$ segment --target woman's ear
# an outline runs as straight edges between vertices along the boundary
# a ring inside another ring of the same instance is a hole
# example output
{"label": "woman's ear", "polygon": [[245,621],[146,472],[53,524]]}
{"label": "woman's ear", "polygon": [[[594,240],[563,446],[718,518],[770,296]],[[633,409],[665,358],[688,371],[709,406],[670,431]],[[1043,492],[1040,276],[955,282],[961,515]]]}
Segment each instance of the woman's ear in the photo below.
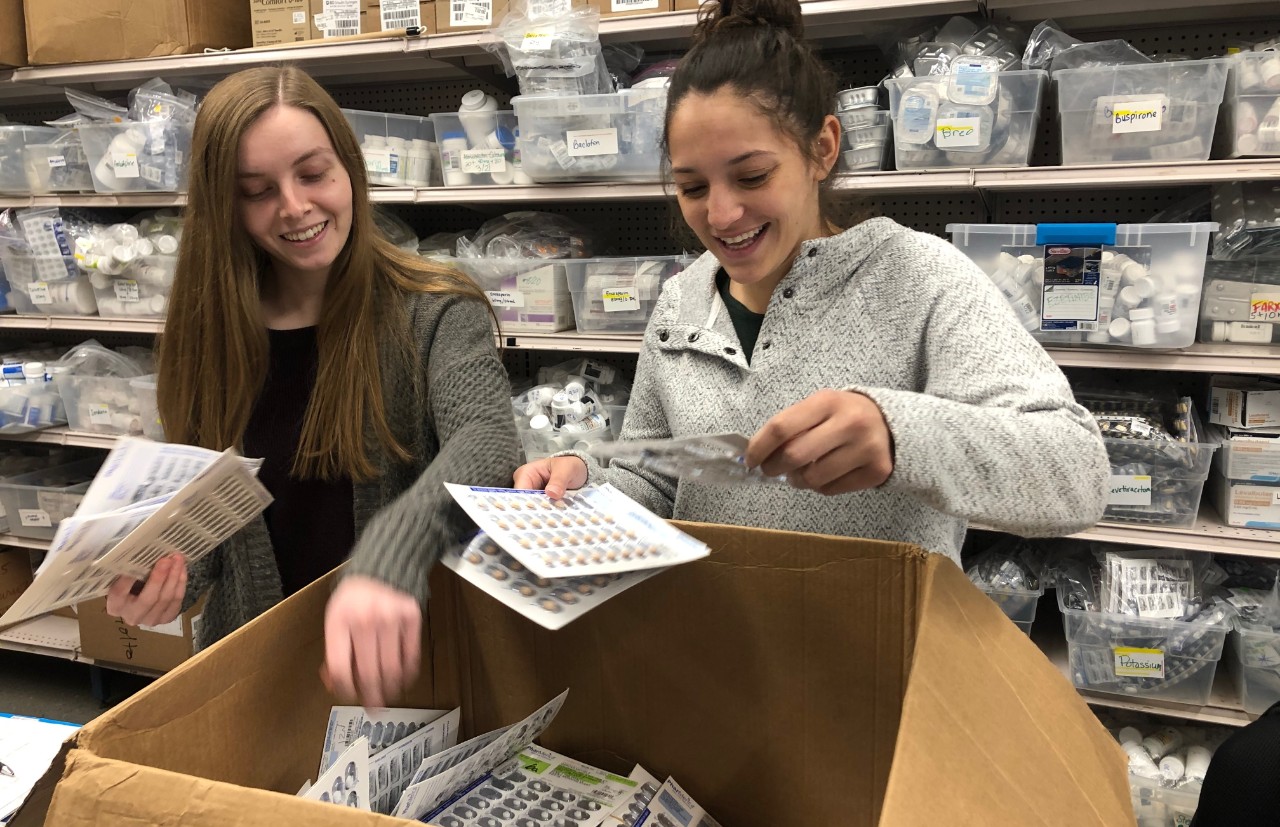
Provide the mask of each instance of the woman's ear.
{"label": "woman's ear", "polygon": [[815,156],[818,162],[816,173],[818,181],[826,180],[832,173],[840,153],[842,136],[840,122],[832,115],[827,114],[815,140]]}

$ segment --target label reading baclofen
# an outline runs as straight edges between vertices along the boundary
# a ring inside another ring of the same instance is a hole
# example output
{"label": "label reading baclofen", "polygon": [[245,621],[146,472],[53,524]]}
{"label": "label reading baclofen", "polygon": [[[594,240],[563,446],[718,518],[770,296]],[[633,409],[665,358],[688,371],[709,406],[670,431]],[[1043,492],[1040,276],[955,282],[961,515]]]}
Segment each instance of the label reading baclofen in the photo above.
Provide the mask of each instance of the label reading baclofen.
{"label": "label reading baclofen", "polygon": [[569,131],[565,133],[568,155],[572,157],[607,155],[617,155],[619,151],[617,129],[608,129]]}
{"label": "label reading baclofen", "polygon": [[486,291],[486,295],[494,308],[524,308],[525,302],[523,293],[516,291]]}
{"label": "label reading baclofen", "polygon": [[963,118],[939,118],[936,125],[935,138],[935,146],[940,149],[972,147],[981,145],[980,123],[982,119],[975,117]]}
{"label": "label reading baclofen", "polygon": [[89,403],[87,406],[89,414],[90,423],[94,425],[110,426],[112,422],[111,408],[106,404],[100,403]]}
{"label": "label reading baclofen", "polygon": [[113,288],[117,299],[122,302],[131,303],[135,303],[140,301],[140,294],[138,282],[134,280],[126,279],[113,280]]}
{"label": "label reading baclofen", "polygon": [[111,161],[113,173],[117,178],[126,179],[139,178],[141,174],[136,153],[128,152],[112,152]]}
{"label": "label reading baclofen", "polygon": [[494,172],[502,172],[506,170],[506,160],[505,149],[468,149],[461,151],[461,171],[470,174],[486,174]]}
{"label": "label reading baclofen", "polygon": [[1249,322],[1273,322],[1280,321],[1280,292],[1265,292],[1259,291],[1252,294],[1250,302],[1250,309]]}
{"label": "label reading baclofen", "polygon": [[38,281],[29,283],[28,288],[28,292],[31,302],[36,305],[48,305],[53,303],[47,282]]}
{"label": "label reading baclofen", "polygon": [[1127,647],[1114,647],[1114,669],[1117,677],[1165,678],[1163,650]]}
{"label": "label reading baclofen", "polygon": [[1152,493],[1152,480],[1150,475],[1112,475],[1108,505],[1135,506],[1150,506]]}
{"label": "label reading baclofen", "polygon": [[627,288],[605,288],[602,292],[603,309],[607,312],[638,311],[640,307],[640,303],[633,289]]}
{"label": "label reading baclofen", "polygon": [[1111,115],[1113,134],[1161,131],[1162,125],[1164,103],[1163,99],[1157,98],[1113,104]]}

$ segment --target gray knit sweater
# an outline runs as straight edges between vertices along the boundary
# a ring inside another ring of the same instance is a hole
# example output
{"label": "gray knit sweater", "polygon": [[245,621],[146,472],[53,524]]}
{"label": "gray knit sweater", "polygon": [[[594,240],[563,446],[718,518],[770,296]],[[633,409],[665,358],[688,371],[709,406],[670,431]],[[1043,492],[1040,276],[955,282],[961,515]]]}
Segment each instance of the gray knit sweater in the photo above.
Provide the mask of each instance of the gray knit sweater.
{"label": "gray knit sweater", "polygon": [[[417,365],[384,358],[382,384],[389,426],[414,455],[412,463],[393,462],[381,455],[377,459],[381,473],[374,481],[354,484],[354,514],[357,540],[344,573],[374,577],[426,602],[428,573],[444,549],[460,540],[473,525],[443,487],[444,482],[507,487],[522,457],[510,409],[510,384],[494,344],[487,307],[478,301],[452,295],[417,293],[409,298],[412,339],[417,346]],[[260,517],[191,569],[184,610],[210,588],[196,645],[206,647],[278,603],[284,595],[266,523]]]}
{"label": "gray knit sweater", "polygon": [[1040,345],[1026,333],[989,279],[967,258],[942,239],[906,229],[887,218],[875,218],[833,237],[808,241],[771,297],[749,366],[714,282],[719,263],[709,252],[666,284],[646,332],[621,438],[643,440],[726,432],[755,433],[771,416],[825,387],[861,391],[879,405],[893,435],[896,461],[890,480],[876,489],[829,497],[780,485],[711,486],[681,482],[615,460],[607,469],[587,457],[592,485],[608,481],[659,515],[681,519],[910,542],[957,559],[969,520],[1030,537],[1069,534],[1097,522],[1105,506],[1110,465],[1093,418],[1075,402],[1065,378]]}

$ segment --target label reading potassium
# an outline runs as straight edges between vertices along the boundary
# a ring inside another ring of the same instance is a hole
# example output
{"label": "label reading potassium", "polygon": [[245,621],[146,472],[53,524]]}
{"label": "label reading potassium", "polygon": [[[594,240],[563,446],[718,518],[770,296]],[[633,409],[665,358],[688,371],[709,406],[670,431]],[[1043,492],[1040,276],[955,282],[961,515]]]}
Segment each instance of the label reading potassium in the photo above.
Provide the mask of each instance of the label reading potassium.
{"label": "label reading potassium", "polygon": [[607,312],[640,311],[640,302],[632,288],[605,288],[602,292],[603,309]]}
{"label": "label reading potassium", "polygon": [[110,426],[112,423],[112,416],[110,406],[103,403],[89,403],[87,406],[89,414],[90,423],[94,425]]}
{"label": "label reading potassium", "polygon": [[49,513],[41,509],[18,509],[21,525],[25,527],[31,527],[52,528],[52,523]]}
{"label": "label reading potassium", "polygon": [[502,172],[507,169],[505,149],[498,149],[469,149],[461,151],[461,171],[470,174],[486,174],[494,172]]}
{"label": "label reading potassium", "polygon": [[50,293],[49,286],[47,282],[38,281],[29,283],[28,288],[29,297],[32,303],[38,305],[48,305],[53,303]]}
{"label": "label reading potassium", "polygon": [[1121,102],[1113,104],[1111,112],[1112,134],[1161,131],[1165,99],[1159,98]]}
{"label": "label reading potassium", "polygon": [[518,291],[486,291],[486,295],[494,308],[523,308],[525,305],[524,294]]}
{"label": "label reading potassium", "polygon": [[1116,677],[1165,678],[1164,655],[1163,650],[1128,647],[1114,647],[1114,668]]}
{"label": "label reading potassium", "polygon": [[126,279],[113,280],[113,288],[117,299],[122,302],[135,303],[140,301],[140,294],[138,282],[134,280]]}
{"label": "label reading potassium", "polygon": [[136,153],[120,151],[111,153],[111,162],[112,170],[116,178],[127,179],[139,178],[141,174]]}
{"label": "label reading potassium", "polygon": [[936,125],[935,136],[935,146],[940,149],[973,147],[981,145],[981,119],[977,117],[966,117],[962,118],[939,118]]}
{"label": "label reading potassium", "polygon": [[1280,321],[1280,292],[1264,291],[1253,292],[1251,296],[1249,322],[1273,322]]}
{"label": "label reading potassium", "polygon": [[61,155],[51,155],[47,157],[47,161],[50,168],[62,168],[66,166],[65,156]]}
{"label": "label reading potassium", "polygon": [[1150,475],[1111,475],[1109,505],[1132,506],[1150,506],[1152,493],[1152,480]]}
{"label": "label reading potassium", "polygon": [[568,156],[575,157],[605,155],[617,155],[619,151],[617,129],[605,129],[569,131],[565,133]]}

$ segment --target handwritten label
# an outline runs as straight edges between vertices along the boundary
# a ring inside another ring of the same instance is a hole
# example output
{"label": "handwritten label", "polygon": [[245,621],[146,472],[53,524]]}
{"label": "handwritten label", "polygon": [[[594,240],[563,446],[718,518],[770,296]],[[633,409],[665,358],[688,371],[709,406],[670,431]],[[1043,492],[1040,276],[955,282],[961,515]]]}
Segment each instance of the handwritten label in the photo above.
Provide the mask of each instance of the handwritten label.
{"label": "handwritten label", "polygon": [[496,308],[521,308],[525,306],[524,295],[517,291],[486,291],[486,295],[492,305]]}
{"label": "handwritten label", "polygon": [[1139,677],[1164,679],[1165,675],[1164,654],[1162,650],[1127,647],[1114,647],[1114,669],[1117,677]]}
{"label": "handwritten label", "polygon": [[140,294],[138,282],[134,280],[124,279],[113,280],[113,287],[116,298],[122,302],[134,303],[140,301]]}
{"label": "handwritten label", "polygon": [[1251,297],[1249,321],[1256,322],[1273,322],[1280,321],[1280,292],[1254,292]]}
{"label": "handwritten label", "polygon": [[1162,125],[1164,103],[1163,99],[1151,99],[1113,104],[1111,115],[1113,134],[1161,131]]}
{"label": "handwritten label", "polygon": [[120,151],[111,153],[111,164],[113,172],[116,178],[128,179],[139,178],[141,174],[136,153]]}
{"label": "handwritten label", "polygon": [[53,303],[50,293],[49,287],[47,282],[38,281],[29,283],[28,288],[29,297],[32,303],[36,305],[48,305]]}
{"label": "handwritten label", "polygon": [[486,174],[494,172],[502,172],[506,170],[506,155],[504,149],[470,149],[461,151],[461,168],[463,173]]}
{"label": "handwritten label", "polygon": [[392,154],[390,150],[382,149],[365,149],[363,153],[365,158],[366,170],[371,173],[378,174],[393,174],[397,171],[392,167]]}
{"label": "handwritten label", "polygon": [[1110,495],[1108,501],[1109,505],[1140,506],[1147,506],[1151,505],[1152,486],[1151,477],[1147,475],[1112,475]]}
{"label": "handwritten label", "polygon": [[49,513],[41,509],[18,509],[21,525],[25,527],[52,528],[52,523]]}
{"label": "handwritten label", "polygon": [[51,155],[47,157],[47,161],[50,168],[62,168],[66,166],[65,156],[61,155]]}
{"label": "handwritten label", "polygon": [[603,308],[607,312],[638,311],[641,305],[633,289],[625,288],[607,288],[602,291]]}
{"label": "handwritten label", "polygon": [[567,152],[570,157],[576,157],[606,155],[615,155],[619,153],[618,144],[617,129],[611,129],[567,131],[566,136]]}
{"label": "handwritten label", "polygon": [[521,49],[526,52],[539,51],[548,51],[552,48],[552,44],[555,36],[555,31],[539,31],[537,32],[525,32],[523,39]]}
{"label": "handwritten label", "polygon": [[94,425],[110,426],[112,423],[112,416],[110,406],[102,403],[89,403],[87,406],[89,414],[90,423]]}
{"label": "handwritten label", "polygon": [[936,125],[935,138],[935,146],[941,149],[973,147],[981,145],[981,119],[977,117],[967,117],[963,118],[939,118]]}

